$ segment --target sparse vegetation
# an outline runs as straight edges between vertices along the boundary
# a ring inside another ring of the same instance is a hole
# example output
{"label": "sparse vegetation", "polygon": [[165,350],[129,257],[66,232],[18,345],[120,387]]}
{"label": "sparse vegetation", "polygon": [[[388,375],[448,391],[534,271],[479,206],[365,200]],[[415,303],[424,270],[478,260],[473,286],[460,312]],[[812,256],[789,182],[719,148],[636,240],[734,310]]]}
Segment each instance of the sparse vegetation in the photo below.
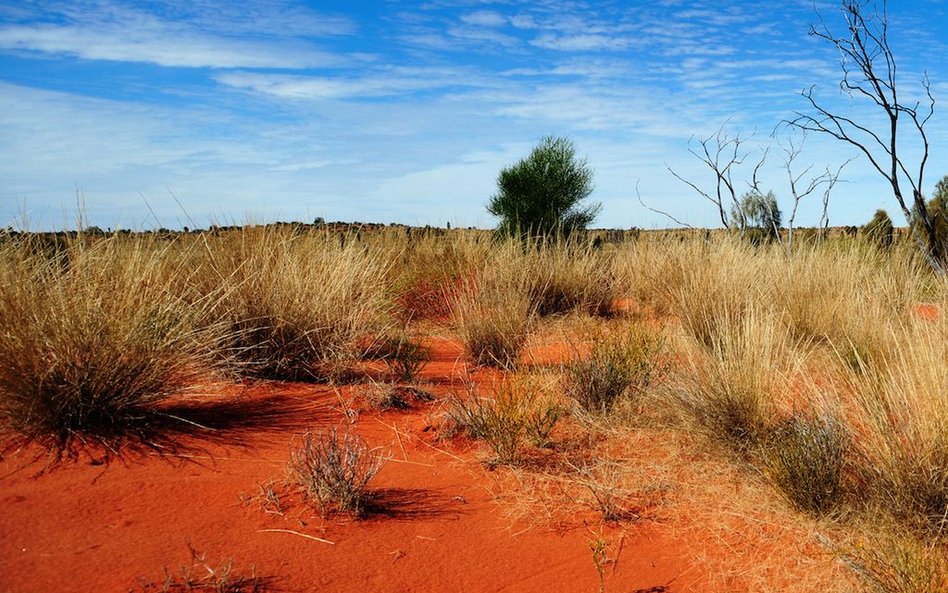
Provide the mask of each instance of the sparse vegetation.
{"label": "sparse vegetation", "polygon": [[623,398],[633,398],[642,393],[657,381],[661,380],[667,369],[667,364],[661,359],[664,340],[656,331],[639,324],[634,324],[621,335],[598,339],[588,357],[570,364],[566,369],[564,389],[566,394],[578,403],[584,411],[600,414],[608,414]]}
{"label": "sparse vegetation", "polygon": [[227,559],[218,566],[213,566],[207,562],[206,555],[189,546],[191,553],[191,560],[189,564],[180,566],[177,572],[170,571],[166,566],[164,578],[159,582],[149,582],[141,579],[138,587],[129,592],[152,593],[263,593],[268,590],[269,579],[258,576],[253,566],[249,568],[250,575],[245,575],[235,570],[233,558]]}
{"label": "sparse vegetation", "polygon": [[290,480],[300,487],[305,497],[314,504],[324,516],[337,512],[351,514],[358,517],[365,513],[371,500],[368,484],[382,468],[385,462],[385,455],[377,449],[369,448],[362,438],[351,432],[332,428],[327,431],[306,432],[299,447],[291,450],[288,468]]}
{"label": "sparse vegetation", "polygon": [[[881,251],[866,233],[783,249],[770,243],[753,246],[731,234],[641,235],[636,242],[591,249],[574,242],[487,241],[462,234],[413,236],[401,230],[356,238],[297,230],[249,229],[166,238],[103,234],[40,242],[28,235],[0,239],[0,350],[0,414],[4,429],[62,452],[75,442],[116,451],[126,437],[151,437],[176,419],[174,405],[195,400],[210,382],[242,375],[325,381],[353,371],[378,380],[355,386],[334,385],[330,408],[345,413],[350,428],[308,432],[290,454],[289,480],[322,515],[367,513],[374,503],[370,485],[386,457],[356,436],[355,397],[379,409],[408,409],[433,397],[416,383],[432,349],[459,339],[465,351],[451,371],[436,370],[471,382],[465,394],[447,397],[449,424],[486,444],[486,463],[502,474],[541,472],[580,512],[592,508],[606,522],[638,516],[630,501],[631,460],[595,444],[646,429],[687,442],[724,445],[701,450],[774,499],[775,507],[836,531],[857,533],[862,523],[889,522],[899,544],[874,543],[839,555],[871,591],[900,591],[939,582],[948,504],[948,413],[944,412],[947,287],[899,237]],[[443,256],[452,292],[442,294],[452,315],[415,318],[400,311],[402,264],[425,266]],[[263,481],[251,497],[274,522],[294,517],[287,494]],[[174,574],[167,590],[207,590],[206,583]],[[430,388],[440,400],[452,389],[434,377]],[[607,315],[620,298],[628,315]],[[642,423],[616,421],[629,411]],[[215,432],[195,425],[196,435]]]}

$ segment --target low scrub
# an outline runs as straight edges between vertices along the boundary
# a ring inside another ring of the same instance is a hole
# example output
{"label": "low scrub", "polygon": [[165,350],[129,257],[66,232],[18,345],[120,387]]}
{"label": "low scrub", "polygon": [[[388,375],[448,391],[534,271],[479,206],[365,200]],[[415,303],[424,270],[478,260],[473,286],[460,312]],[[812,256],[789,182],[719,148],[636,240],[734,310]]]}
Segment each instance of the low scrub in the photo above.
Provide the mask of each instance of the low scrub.
{"label": "low scrub", "polygon": [[791,417],[772,428],[760,452],[764,467],[768,475],[790,503],[799,509],[817,516],[823,516],[836,511],[845,494],[844,475],[847,464],[850,440],[843,425],[833,418],[826,416],[798,416]]}
{"label": "low scrub", "polygon": [[0,246],[0,387],[0,422],[27,438],[41,440],[61,452],[75,442],[107,444],[147,429],[151,422],[158,419],[162,403],[194,391],[217,361],[222,338],[219,326],[203,324],[202,317],[211,303],[209,296],[186,303],[167,287],[177,282],[186,282],[191,271],[180,266],[172,256],[175,246],[149,240],[112,237],[87,244],[77,241],[53,258],[35,254],[28,239]]}
{"label": "low scrub", "polygon": [[614,275],[611,257],[584,245],[567,243],[554,243],[529,250],[522,256],[524,261],[515,263],[521,270],[529,268],[532,281],[529,291],[534,310],[541,316],[579,312],[592,315],[608,315],[612,313],[615,301],[622,296],[618,283]]}
{"label": "low scrub", "polygon": [[341,432],[335,427],[327,431],[314,433],[310,430],[304,435],[300,447],[291,451],[288,467],[290,480],[301,488],[306,498],[313,502],[324,516],[338,512],[360,516],[365,513],[371,500],[368,484],[380,471],[386,460],[385,455],[377,449],[370,448],[359,436],[346,430]]}
{"label": "low scrub", "polygon": [[498,464],[513,465],[520,461],[523,446],[528,442],[536,446],[544,446],[549,443],[550,435],[560,415],[559,407],[552,401],[541,394],[538,385],[526,380],[506,380],[494,386],[491,397],[481,396],[474,387],[470,386],[466,394],[454,398],[448,414],[454,423],[471,437],[485,441],[490,447],[494,455],[492,462]]}
{"label": "low scrub", "polygon": [[388,367],[390,372],[395,380],[404,383],[414,383],[425,365],[430,361],[430,352],[423,344],[413,338],[405,331],[400,331],[383,339],[375,350]]}
{"label": "low scrub", "polygon": [[595,343],[589,356],[570,365],[566,369],[564,380],[565,393],[579,404],[585,411],[600,414],[607,414],[623,399],[635,398],[664,376],[668,366],[661,359],[664,340],[658,332],[644,325],[634,325],[621,336],[600,339]]}

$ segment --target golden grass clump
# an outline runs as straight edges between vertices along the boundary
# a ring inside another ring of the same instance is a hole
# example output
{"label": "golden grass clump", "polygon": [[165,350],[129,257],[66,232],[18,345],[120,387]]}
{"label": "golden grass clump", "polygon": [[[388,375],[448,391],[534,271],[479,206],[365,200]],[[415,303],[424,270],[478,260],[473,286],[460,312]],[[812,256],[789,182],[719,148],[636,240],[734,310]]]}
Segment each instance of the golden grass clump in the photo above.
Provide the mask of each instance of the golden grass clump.
{"label": "golden grass clump", "polygon": [[788,387],[787,377],[799,368],[806,354],[789,336],[785,327],[776,316],[756,309],[747,309],[737,322],[731,320],[726,307],[720,314],[722,318],[714,321],[715,329],[711,332],[698,332],[703,336],[715,335],[710,347],[699,344],[699,349],[688,356],[691,363],[691,384],[681,396],[682,403],[697,427],[713,441],[722,442],[738,452],[745,452],[759,444],[769,425],[778,413],[779,394]]}
{"label": "golden grass clump", "polygon": [[44,441],[60,451],[76,441],[108,443],[145,427],[160,414],[158,405],[175,397],[195,391],[217,363],[222,334],[218,326],[201,321],[216,297],[212,294],[186,303],[168,287],[186,280],[193,271],[181,265],[174,253],[177,246],[148,238],[125,238],[116,236],[90,241],[80,236],[54,255],[37,248],[30,236],[0,245],[0,421],[27,438]]}
{"label": "golden grass clump", "polygon": [[351,238],[347,241],[317,232],[294,233],[258,227],[246,227],[236,232],[206,239],[204,258],[200,261],[205,293],[209,286],[220,286],[222,296],[212,313],[214,322],[226,324],[231,330],[230,354],[240,362],[237,369],[254,377],[319,381],[343,377],[358,354],[360,341],[376,335],[389,309],[384,278],[388,261],[380,249],[373,249]]}
{"label": "golden grass clump", "polygon": [[944,399],[948,389],[948,341],[942,327],[924,322],[917,322],[892,329],[891,349],[884,362],[851,374],[854,419],[859,429],[859,444],[865,459],[865,470],[872,493],[883,508],[912,527],[940,536],[948,525],[948,409]]}
{"label": "golden grass clump", "polygon": [[680,318],[682,326],[705,347],[714,348],[722,334],[732,334],[741,322],[747,309],[761,300],[761,296],[769,290],[769,278],[765,268],[766,249],[756,249],[732,237],[724,237],[708,243],[696,242],[684,243],[672,252],[674,258],[673,275],[664,291],[674,304],[674,313]]}
{"label": "golden grass clump", "polygon": [[522,255],[508,264],[516,267],[531,277],[530,297],[537,313],[542,316],[578,312],[594,315],[608,315],[612,313],[615,301],[623,296],[615,274],[611,255],[583,244],[563,242],[528,247]]}
{"label": "golden grass clump", "polygon": [[465,280],[454,306],[454,314],[460,337],[466,352],[475,364],[511,369],[517,365],[520,353],[534,324],[536,312],[531,296],[533,281],[528,271],[512,264],[520,257],[520,244],[513,242],[508,242],[495,247],[490,257],[474,277]]}

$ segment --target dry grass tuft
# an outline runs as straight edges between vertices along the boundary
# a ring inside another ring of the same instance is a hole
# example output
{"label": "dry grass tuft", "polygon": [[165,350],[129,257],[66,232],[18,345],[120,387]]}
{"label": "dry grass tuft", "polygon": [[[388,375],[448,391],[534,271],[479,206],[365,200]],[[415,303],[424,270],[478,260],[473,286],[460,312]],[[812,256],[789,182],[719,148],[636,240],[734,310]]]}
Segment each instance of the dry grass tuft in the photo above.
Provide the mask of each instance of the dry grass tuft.
{"label": "dry grass tuft", "polygon": [[202,317],[215,301],[213,294],[188,302],[175,295],[168,285],[189,280],[192,271],[178,264],[174,245],[144,238],[126,239],[115,236],[90,243],[77,239],[51,257],[35,249],[30,239],[0,244],[0,382],[0,422],[28,439],[41,440],[60,453],[76,441],[110,445],[130,434],[145,430],[160,414],[159,404],[195,391],[215,366],[223,337],[220,326],[203,323]]}
{"label": "dry grass tuft", "polygon": [[379,473],[387,458],[377,449],[372,449],[356,434],[332,428],[315,434],[309,430],[303,437],[301,447],[291,450],[288,470],[290,481],[298,485],[308,499],[314,503],[323,516],[338,512],[351,514],[357,517],[364,514],[372,497],[367,485]]}
{"label": "dry grass tuft", "polygon": [[341,241],[317,232],[297,233],[254,227],[245,227],[239,231],[205,239],[205,251],[195,264],[201,267],[204,286],[196,286],[199,292],[207,291],[209,286],[220,286],[224,296],[214,311],[214,320],[231,328],[230,354],[240,361],[239,370],[250,375],[265,378],[321,381],[339,378],[357,357],[360,339],[378,334],[388,308],[384,279],[387,262],[382,254],[357,241]]}
{"label": "dry grass tuft", "polygon": [[189,546],[192,556],[190,564],[181,566],[176,574],[165,568],[165,578],[159,583],[150,583],[140,579],[139,588],[131,590],[143,593],[263,593],[268,590],[271,580],[256,575],[255,568],[251,566],[249,575],[240,574],[234,570],[233,559],[228,559],[216,567],[208,563],[205,555],[197,552],[194,548]]}
{"label": "dry grass tuft", "polygon": [[565,368],[564,392],[579,404],[585,412],[607,415],[622,399],[635,398],[664,377],[668,369],[667,362],[662,360],[664,340],[660,332],[642,324],[632,323],[621,335],[596,339],[590,354],[587,358],[572,363]]}

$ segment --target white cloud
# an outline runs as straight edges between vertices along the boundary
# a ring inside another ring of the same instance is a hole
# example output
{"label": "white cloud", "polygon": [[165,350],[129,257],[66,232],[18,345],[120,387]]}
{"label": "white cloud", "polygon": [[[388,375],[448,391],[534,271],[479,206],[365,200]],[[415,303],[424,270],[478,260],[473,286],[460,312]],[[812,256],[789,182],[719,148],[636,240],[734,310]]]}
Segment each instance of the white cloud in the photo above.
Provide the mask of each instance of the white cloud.
{"label": "white cloud", "polygon": [[472,25],[486,27],[499,27],[507,24],[507,19],[502,14],[492,11],[483,10],[462,15],[459,19],[463,22]]}
{"label": "white cloud", "polygon": [[542,48],[566,52],[575,51],[617,51],[626,49],[634,43],[630,37],[617,37],[599,34],[558,35],[554,34],[543,34],[531,41],[532,45]]}
{"label": "white cloud", "polygon": [[[345,18],[325,17],[285,6],[285,15],[277,12],[282,0],[268,10],[252,7],[238,15],[230,4],[219,4],[211,0],[196,0],[187,3],[166,1],[160,11],[146,12],[131,5],[103,0],[93,2],[78,0],[74,2],[52,2],[41,11],[34,10],[0,27],[0,49],[105,61],[151,63],[168,67],[257,68],[304,68],[336,66],[352,61],[320,49],[292,35],[303,24],[313,29],[307,36],[325,34],[330,30],[348,34],[354,30]],[[169,19],[166,13],[185,18]]]}
{"label": "white cloud", "polygon": [[389,68],[372,72],[357,78],[347,79],[299,75],[244,72],[226,72],[215,75],[215,80],[224,85],[282,98],[315,100],[330,99],[353,99],[383,97],[390,97],[429,90],[453,87],[488,86],[486,82],[479,77],[467,75],[463,72],[444,68]]}
{"label": "white cloud", "polygon": [[228,39],[174,30],[152,21],[134,29],[118,26],[90,27],[79,26],[25,25],[0,27],[0,49],[26,51],[57,55],[66,55],[93,60],[151,63],[171,67],[252,68],[303,68],[337,66],[345,63],[344,59],[334,54],[317,50],[308,44],[297,42],[283,43],[278,46],[262,42]]}

